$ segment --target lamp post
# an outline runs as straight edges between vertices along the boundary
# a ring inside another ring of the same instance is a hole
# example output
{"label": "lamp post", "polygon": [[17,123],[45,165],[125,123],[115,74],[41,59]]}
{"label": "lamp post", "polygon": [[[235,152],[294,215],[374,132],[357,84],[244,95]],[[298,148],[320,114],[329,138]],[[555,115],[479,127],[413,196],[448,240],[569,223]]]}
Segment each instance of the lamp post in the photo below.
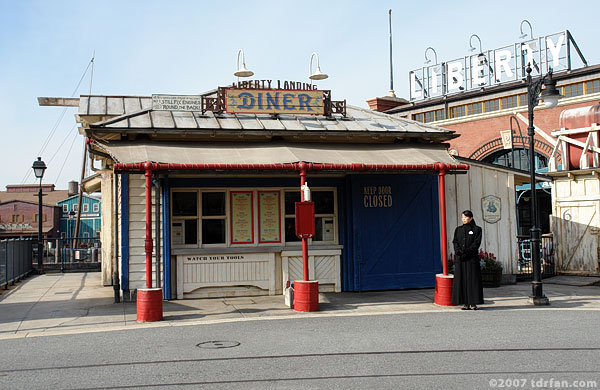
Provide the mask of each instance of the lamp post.
{"label": "lamp post", "polygon": [[42,231],[42,226],[43,222],[42,213],[42,179],[45,171],[47,167],[39,156],[32,166],[36,178],[40,180],[39,184],[38,201],[38,266],[38,272],[43,272],[43,254]]}
{"label": "lamp post", "polygon": [[531,202],[531,216],[532,220],[530,232],[530,242],[531,256],[533,268],[532,293],[529,301],[535,305],[549,305],[548,298],[544,296],[542,286],[541,277],[540,246],[541,236],[537,221],[537,206],[536,195],[534,138],[535,134],[534,127],[534,107],[538,105],[541,91],[544,84],[545,90],[541,94],[542,99],[546,108],[552,108],[557,105],[558,99],[562,97],[556,88],[556,81],[552,79],[552,70],[538,80],[533,81],[531,75],[532,70],[529,63],[526,69],[527,77],[528,115],[528,133],[530,144],[530,152],[529,156],[530,160],[530,180],[532,201]]}

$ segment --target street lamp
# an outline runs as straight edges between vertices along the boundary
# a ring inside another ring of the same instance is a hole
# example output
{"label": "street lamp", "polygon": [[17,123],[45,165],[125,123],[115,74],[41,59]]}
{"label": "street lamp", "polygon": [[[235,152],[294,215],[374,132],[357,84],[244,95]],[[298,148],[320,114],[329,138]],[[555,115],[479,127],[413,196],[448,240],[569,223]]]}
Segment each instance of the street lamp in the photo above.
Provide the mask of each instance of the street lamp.
{"label": "street lamp", "polygon": [[530,232],[530,240],[531,256],[533,268],[532,293],[529,301],[535,305],[549,305],[548,298],[544,296],[542,287],[541,276],[540,251],[540,242],[541,240],[540,229],[537,225],[537,211],[535,174],[534,129],[534,107],[538,105],[543,84],[545,88],[541,95],[542,99],[546,108],[554,108],[557,104],[559,99],[562,97],[556,88],[556,82],[552,77],[552,69],[546,75],[535,81],[532,80],[531,73],[532,69],[529,63],[526,69],[527,77],[528,117],[528,133],[530,144],[530,165],[531,207],[532,222]]}
{"label": "street lamp", "polygon": [[42,180],[46,167],[45,163],[41,159],[39,156],[32,166],[36,178],[40,179],[39,186],[38,199],[39,197],[38,206],[38,270],[39,272],[43,272],[43,259],[42,226],[43,222],[42,213]]}

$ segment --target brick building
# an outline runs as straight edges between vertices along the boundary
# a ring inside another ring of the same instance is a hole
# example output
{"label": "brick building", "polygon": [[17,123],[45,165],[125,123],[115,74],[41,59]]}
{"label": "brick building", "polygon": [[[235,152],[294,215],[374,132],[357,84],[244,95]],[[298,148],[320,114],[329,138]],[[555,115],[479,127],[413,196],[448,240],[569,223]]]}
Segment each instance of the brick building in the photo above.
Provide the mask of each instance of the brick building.
{"label": "brick building", "polygon": [[[33,184],[25,185],[6,185],[6,191],[0,191],[0,238],[4,239],[11,238],[23,238],[32,237],[37,238],[38,230],[38,197],[39,185]],[[43,198],[42,213],[42,229],[44,237],[56,237],[60,218],[60,210],[57,203],[68,196],[68,190],[55,190],[54,184],[44,184],[42,187]]]}
{"label": "brick building", "polygon": [[[527,123],[527,87],[525,78],[528,61],[533,61],[532,77],[537,80],[551,69],[559,91],[564,96],[554,109],[545,109],[542,104],[535,108],[534,123],[539,130],[535,138],[536,170],[541,173],[547,171],[548,161],[554,148],[551,132],[559,128],[559,116],[564,110],[597,104],[600,100],[600,65],[589,66],[569,32],[565,31],[521,42],[502,48],[473,54],[458,60],[428,66],[410,72],[411,83],[408,100],[389,97],[374,98],[367,101],[371,109],[400,117],[434,125],[455,131],[460,137],[448,141],[450,154],[462,157],[525,171],[529,170]],[[517,186],[519,225],[518,234],[527,235],[530,221],[528,185]],[[550,232],[548,216],[551,212],[550,190],[538,187],[539,210],[542,232]],[[512,136],[512,147],[505,148],[500,134],[507,130]],[[574,69],[571,53],[576,51],[578,56],[573,56],[573,60],[581,60],[582,66]],[[559,154],[557,164],[563,164]]]}

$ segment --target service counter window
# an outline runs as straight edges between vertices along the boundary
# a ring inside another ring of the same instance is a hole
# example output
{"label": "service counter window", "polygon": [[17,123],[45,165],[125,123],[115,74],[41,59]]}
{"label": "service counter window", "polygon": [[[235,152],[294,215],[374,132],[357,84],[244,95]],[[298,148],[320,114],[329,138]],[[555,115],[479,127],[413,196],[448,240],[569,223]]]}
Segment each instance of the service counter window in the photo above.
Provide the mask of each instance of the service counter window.
{"label": "service counter window", "polygon": [[[311,193],[312,200],[315,204],[315,235],[311,240],[313,244],[324,243],[336,243],[336,199],[334,190],[313,190]],[[301,240],[295,235],[295,203],[300,201],[300,191],[287,191],[285,194],[285,237],[286,243],[299,243]]]}
{"label": "service counter window", "polygon": [[[290,246],[299,245],[301,241],[295,234],[295,202],[300,202],[300,194],[299,190],[270,189],[231,189],[213,190],[177,189],[172,192],[171,212],[172,244],[174,248],[238,247],[239,246]],[[311,191],[312,200],[315,204],[315,236],[310,241],[314,244],[336,244],[337,218],[336,195],[334,190],[319,189]]]}

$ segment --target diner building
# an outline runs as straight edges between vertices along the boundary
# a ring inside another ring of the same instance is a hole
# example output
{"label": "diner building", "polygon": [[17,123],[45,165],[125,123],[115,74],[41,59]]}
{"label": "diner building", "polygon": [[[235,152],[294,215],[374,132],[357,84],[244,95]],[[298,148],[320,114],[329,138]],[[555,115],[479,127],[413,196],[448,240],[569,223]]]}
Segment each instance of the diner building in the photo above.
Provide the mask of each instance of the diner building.
{"label": "diner building", "polygon": [[300,201],[300,175],[305,175],[315,209],[315,234],[309,241],[309,279],[319,281],[319,292],[357,291],[431,287],[442,268],[440,185],[445,175],[465,173],[469,165],[457,161],[447,153],[447,143],[458,136],[454,131],[404,118],[346,105],[345,101],[332,101],[331,94],[306,83],[272,82],[280,88],[266,88],[259,81],[242,83],[196,96],[80,96],[78,118],[81,133],[88,138],[87,146],[94,167],[101,175],[102,211],[111,210],[111,218],[102,218],[103,249],[109,254],[103,260],[103,275],[117,274],[124,299],[134,299],[136,289],[146,287],[150,276],[153,287],[162,287],[164,299],[281,294],[288,283],[302,279],[301,241],[295,234],[295,202]]}

